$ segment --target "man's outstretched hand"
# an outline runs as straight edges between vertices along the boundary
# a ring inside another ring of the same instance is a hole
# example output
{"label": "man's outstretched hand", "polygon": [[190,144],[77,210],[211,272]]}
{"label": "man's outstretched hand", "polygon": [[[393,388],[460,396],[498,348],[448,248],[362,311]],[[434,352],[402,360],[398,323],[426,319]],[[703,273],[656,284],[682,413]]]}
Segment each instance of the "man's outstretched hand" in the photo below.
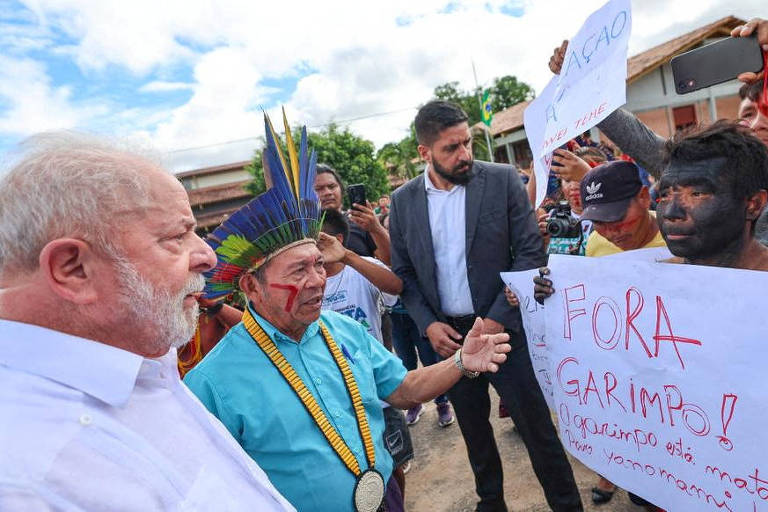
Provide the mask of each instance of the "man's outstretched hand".
{"label": "man's outstretched hand", "polygon": [[470,371],[487,372],[497,372],[500,364],[506,361],[507,357],[506,353],[510,351],[511,347],[508,342],[510,337],[507,333],[491,334],[483,334],[484,328],[484,322],[479,316],[475,321],[474,325],[465,338],[461,354],[462,358],[462,363],[465,369]]}

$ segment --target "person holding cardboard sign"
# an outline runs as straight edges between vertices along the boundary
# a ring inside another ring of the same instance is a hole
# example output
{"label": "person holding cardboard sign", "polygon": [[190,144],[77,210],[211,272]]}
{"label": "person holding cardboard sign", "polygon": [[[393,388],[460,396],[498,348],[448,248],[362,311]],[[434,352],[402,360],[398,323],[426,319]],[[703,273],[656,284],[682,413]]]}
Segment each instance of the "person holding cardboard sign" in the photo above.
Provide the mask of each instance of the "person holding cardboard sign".
{"label": "person holding cardboard sign", "polygon": [[[665,167],[661,174],[657,218],[660,231],[674,257],[670,262],[752,270],[768,271],[768,249],[755,239],[755,224],[768,202],[768,149],[748,129],[733,123],[721,121],[711,126],[688,133],[679,134],[665,144],[663,158]],[[554,293],[553,282],[547,277],[549,270],[545,266],[534,280],[534,295],[540,303]],[[646,505],[650,510],[657,510],[654,506],[635,496],[633,502]]]}

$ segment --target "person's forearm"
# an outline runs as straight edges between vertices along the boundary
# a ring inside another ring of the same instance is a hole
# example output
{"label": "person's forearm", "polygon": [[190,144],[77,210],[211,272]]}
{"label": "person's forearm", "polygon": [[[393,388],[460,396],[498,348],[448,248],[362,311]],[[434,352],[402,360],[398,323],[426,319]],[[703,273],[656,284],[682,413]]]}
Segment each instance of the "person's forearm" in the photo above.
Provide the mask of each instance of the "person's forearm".
{"label": "person's forearm", "polygon": [[662,152],[665,140],[654,132],[633,114],[623,109],[619,108],[596,126],[625,153],[631,157],[641,166],[658,179],[663,167],[663,157]]}
{"label": "person's forearm", "polygon": [[390,405],[402,409],[408,409],[430,400],[448,391],[463,375],[454,362],[452,357],[438,363],[410,371],[400,385],[386,400]]}
{"label": "person's forearm", "polygon": [[387,265],[391,265],[390,235],[382,226],[381,229],[375,229],[370,232],[371,236],[377,247],[375,253],[376,257],[381,261]]}
{"label": "person's forearm", "polygon": [[389,269],[366,260],[347,248],[344,262],[356,270],[372,283],[376,287],[383,292],[394,295],[399,295],[402,291],[403,285],[401,280]]}

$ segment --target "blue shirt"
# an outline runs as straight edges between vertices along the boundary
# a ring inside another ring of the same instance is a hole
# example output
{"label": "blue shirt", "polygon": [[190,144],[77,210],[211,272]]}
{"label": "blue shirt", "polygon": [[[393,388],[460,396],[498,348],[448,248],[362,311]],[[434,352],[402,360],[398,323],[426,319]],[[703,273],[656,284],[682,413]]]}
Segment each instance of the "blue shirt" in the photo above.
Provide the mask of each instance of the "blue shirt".
{"label": "blue shirt", "polygon": [[[301,511],[352,511],[356,478],[337,456],[293,390],[240,323],[233,328],[196,367],[187,374],[184,381],[205,406],[223,423],[243,448],[268,475],[272,483],[289,502]],[[379,399],[385,399],[399,386],[407,372],[399,359],[389,352],[358,323],[350,318],[331,311],[322,311],[321,318],[347,359],[360,391],[374,442],[376,468],[387,482],[391,475],[393,462],[383,442],[385,424]],[[298,343],[279,332],[275,327],[251,310],[256,319],[295,370],[353,453],[363,471],[368,465],[351,402],[341,374],[321,335],[317,321],[311,324]]]}

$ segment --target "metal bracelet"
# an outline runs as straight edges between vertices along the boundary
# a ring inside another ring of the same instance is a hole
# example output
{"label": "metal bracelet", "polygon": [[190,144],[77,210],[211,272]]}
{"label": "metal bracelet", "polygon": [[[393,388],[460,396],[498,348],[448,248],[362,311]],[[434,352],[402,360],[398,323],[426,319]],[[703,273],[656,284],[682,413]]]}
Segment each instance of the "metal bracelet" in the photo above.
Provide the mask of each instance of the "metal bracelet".
{"label": "metal bracelet", "polygon": [[454,362],[457,367],[462,373],[466,377],[471,379],[475,378],[479,376],[480,372],[467,370],[464,366],[461,359],[461,353],[462,349],[460,349],[455,352],[454,357]]}

